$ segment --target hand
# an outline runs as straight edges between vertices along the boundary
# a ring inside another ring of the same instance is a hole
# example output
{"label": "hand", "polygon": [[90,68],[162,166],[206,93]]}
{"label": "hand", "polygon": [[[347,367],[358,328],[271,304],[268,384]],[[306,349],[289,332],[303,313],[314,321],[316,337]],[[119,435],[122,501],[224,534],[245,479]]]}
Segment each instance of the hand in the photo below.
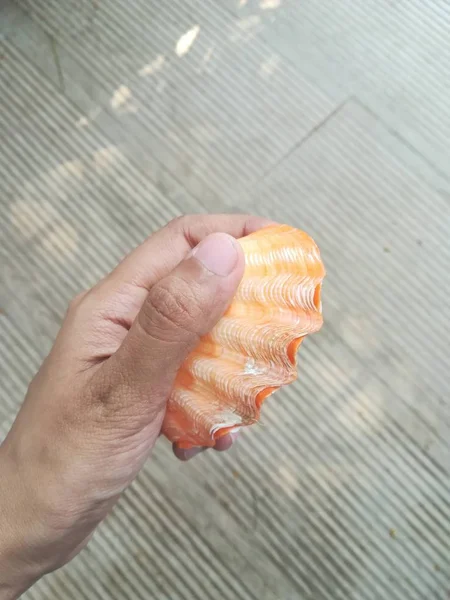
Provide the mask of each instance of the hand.
{"label": "hand", "polygon": [[[241,215],[197,216],[178,218],[149,238],[91,290],[73,299],[52,350],[30,386],[26,399],[0,451],[0,598],[14,598],[42,575],[65,564],[85,545],[96,527],[139,471],[159,436],[167,399],[179,366],[201,337],[214,326],[231,300],[243,274],[244,260],[240,247],[234,240],[268,224],[265,220]],[[182,459],[189,458],[199,450],[184,451],[175,448],[175,454]],[[221,440],[219,449],[226,449],[233,442],[230,436]]]}

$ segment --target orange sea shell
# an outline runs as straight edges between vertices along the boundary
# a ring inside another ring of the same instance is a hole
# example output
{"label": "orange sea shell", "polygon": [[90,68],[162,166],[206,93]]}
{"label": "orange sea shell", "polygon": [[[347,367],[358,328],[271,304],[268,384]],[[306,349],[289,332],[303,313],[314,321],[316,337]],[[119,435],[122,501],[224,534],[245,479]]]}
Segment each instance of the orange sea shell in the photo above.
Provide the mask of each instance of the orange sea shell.
{"label": "orange sea shell", "polygon": [[306,233],[286,225],[268,227],[239,240],[245,255],[245,273],[232,303],[225,314],[209,335],[205,336],[181,366],[169,399],[162,432],[171,441],[184,448],[195,446],[213,446],[219,437],[242,426],[258,422],[263,400],[281,386],[292,382],[297,377],[296,360],[297,349],[307,334],[318,331],[322,325],[321,287],[325,272],[318,247]]}

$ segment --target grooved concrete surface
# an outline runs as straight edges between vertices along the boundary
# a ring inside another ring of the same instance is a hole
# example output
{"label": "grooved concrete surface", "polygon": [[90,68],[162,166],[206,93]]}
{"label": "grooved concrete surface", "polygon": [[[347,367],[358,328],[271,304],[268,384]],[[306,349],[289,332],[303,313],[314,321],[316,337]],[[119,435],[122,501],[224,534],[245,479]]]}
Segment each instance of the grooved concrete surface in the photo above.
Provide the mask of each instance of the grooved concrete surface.
{"label": "grooved concrete surface", "polygon": [[0,5],[0,308],[0,436],[6,433],[32,376],[52,343],[69,300],[77,291],[91,285],[144,237],[178,213],[235,210],[261,213],[306,229],[319,242],[328,271],[324,295],[325,327],[301,349],[300,382],[274,396],[265,406],[262,426],[247,431],[227,455],[206,454],[187,465],[176,462],[164,441],[85,551],[68,567],[46,578],[24,596],[32,600],[132,599],[359,600],[450,599],[450,399],[449,395],[450,127],[450,6],[445,0],[217,0],[157,2],[152,0],[4,0]]}

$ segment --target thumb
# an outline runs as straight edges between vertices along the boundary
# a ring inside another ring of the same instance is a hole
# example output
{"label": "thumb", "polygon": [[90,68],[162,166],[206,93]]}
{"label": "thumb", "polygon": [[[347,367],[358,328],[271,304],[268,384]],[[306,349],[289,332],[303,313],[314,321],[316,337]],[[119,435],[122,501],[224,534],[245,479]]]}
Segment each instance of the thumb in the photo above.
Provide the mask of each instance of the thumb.
{"label": "thumb", "polygon": [[166,277],[153,286],[121,347],[111,358],[113,369],[122,384],[125,380],[133,389],[132,397],[143,404],[142,413],[154,413],[161,408],[169,393],[178,370],[185,358],[198,343],[201,337],[211,330],[223,314],[231,301],[244,272],[244,258],[242,250],[234,238],[226,234],[216,233],[207,237]]}

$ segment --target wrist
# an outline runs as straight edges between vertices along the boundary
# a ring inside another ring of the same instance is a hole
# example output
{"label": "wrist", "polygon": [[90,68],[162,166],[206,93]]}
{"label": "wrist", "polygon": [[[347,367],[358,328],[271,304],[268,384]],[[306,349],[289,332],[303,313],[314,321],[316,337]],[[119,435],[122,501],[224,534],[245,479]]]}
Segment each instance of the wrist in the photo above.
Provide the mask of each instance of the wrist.
{"label": "wrist", "polygon": [[5,450],[4,446],[0,446],[0,590],[0,600],[15,600],[38,580],[46,571],[40,567],[38,560],[34,560],[32,546],[35,529],[31,509],[32,502],[27,498],[21,483],[20,476],[16,467]]}

